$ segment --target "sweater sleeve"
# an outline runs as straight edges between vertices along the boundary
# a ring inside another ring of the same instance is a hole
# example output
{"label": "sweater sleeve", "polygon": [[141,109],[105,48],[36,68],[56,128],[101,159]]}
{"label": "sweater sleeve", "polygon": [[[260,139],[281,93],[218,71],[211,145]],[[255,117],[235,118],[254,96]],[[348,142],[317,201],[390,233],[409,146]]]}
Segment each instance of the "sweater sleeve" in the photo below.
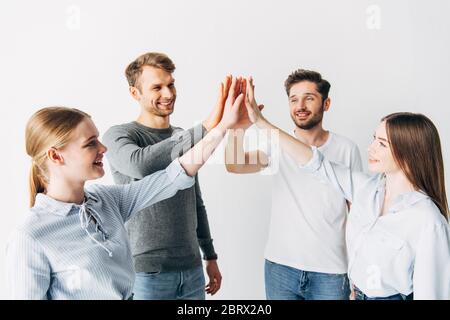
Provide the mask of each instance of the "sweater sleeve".
{"label": "sweater sleeve", "polygon": [[106,156],[111,165],[122,174],[135,179],[141,179],[150,174],[165,168],[175,159],[186,152],[202,139],[206,131],[203,126],[200,124],[190,129],[175,133],[173,136],[158,143],[142,147],[137,144],[136,137],[135,139],[126,127],[122,126],[115,126],[109,129],[103,137],[103,141],[108,149]]}
{"label": "sweater sleeve", "polygon": [[197,174],[196,179],[195,188],[196,198],[197,220],[197,236],[200,247],[203,253],[203,258],[206,260],[212,260],[217,259],[217,255],[214,248],[213,243],[210,232],[209,223],[205,206],[203,201]]}

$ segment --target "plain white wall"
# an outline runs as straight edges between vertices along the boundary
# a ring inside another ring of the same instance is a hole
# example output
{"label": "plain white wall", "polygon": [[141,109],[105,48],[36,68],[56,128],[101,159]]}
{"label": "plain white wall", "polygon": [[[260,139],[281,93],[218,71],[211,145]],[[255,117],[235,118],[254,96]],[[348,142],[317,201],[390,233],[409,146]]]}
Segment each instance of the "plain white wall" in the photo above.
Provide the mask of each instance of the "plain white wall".
{"label": "plain white wall", "polygon": [[[282,0],[236,1],[181,0],[173,1],[77,1],[21,0],[17,1],[2,1],[0,5],[0,120],[0,133],[3,143],[0,165],[2,169],[0,243],[0,275],[4,274],[4,250],[8,235],[16,224],[27,214],[27,179],[30,161],[24,151],[24,127],[30,115],[40,107],[57,104],[81,108],[92,115],[101,133],[112,125],[136,119],[139,108],[129,96],[123,72],[127,64],[140,54],[149,51],[166,52],[178,66],[175,74],[178,96],[172,123],[186,128],[205,118],[214,104],[218,85],[226,74],[251,75],[255,78],[257,100],[266,105],[265,114],[275,124],[286,130],[292,130],[283,83],[289,72],[301,67],[317,70],[331,82],[332,107],[325,118],[325,127],[357,141],[366,162],[366,148],[381,116],[397,111],[423,112],[433,120],[440,131],[446,168],[450,168],[449,155],[450,135],[448,93],[450,86],[450,19],[450,3],[446,0],[386,0],[294,1]],[[223,277],[223,288],[215,297],[223,299],[264,299],[263,256],[268,227],[270,204],[270,176],[257,175],[237,176],[225,173],[224,166],[210,162],[200,173],[201,185]],[[0,276],[0,298],[5,297],[4,276]],[[113,183],[108,170],[106,176],[98,183]]]}

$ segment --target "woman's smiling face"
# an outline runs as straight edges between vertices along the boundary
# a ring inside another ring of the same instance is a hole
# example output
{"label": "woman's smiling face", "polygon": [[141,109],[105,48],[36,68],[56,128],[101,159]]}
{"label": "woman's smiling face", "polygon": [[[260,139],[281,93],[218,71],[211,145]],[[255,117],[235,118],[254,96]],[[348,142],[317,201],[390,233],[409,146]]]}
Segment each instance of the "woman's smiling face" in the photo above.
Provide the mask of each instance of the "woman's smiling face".
{"label": "woman's smiling face", "polygon": [[389,139],[388,139],[386,127],[386,122],[382,121],[376,130],[372,144],[368,147],[368,167],[370,171],[380,173],[391,173],[400,170],[400,169],[395,160],[392,151]]}

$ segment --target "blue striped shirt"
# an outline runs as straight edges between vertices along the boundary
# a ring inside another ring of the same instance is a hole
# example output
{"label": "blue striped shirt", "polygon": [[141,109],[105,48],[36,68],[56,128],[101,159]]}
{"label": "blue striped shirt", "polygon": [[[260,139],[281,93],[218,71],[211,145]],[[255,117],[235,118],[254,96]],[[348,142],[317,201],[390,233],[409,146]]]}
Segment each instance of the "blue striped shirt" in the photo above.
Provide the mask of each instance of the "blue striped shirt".
{"label": "blue striped shirt", "polygon": [[85,188],[85,201],[80,205],[57,201],[41,193],[37,194],[35,204],[31,209],[31,213],[26,219],[13,233],[8,243],[6,264],[8,291],[11,299],[126,299],[131,298],[135,275],[130,247],[124,223],[142,209],[162,200],[172,197],[177,191],[191,187],[195,182],[194,178],[188,177],[176,158],[166,169],[154,173],[139,181],[130,184],[109,186],[101,185],[92,185]]}

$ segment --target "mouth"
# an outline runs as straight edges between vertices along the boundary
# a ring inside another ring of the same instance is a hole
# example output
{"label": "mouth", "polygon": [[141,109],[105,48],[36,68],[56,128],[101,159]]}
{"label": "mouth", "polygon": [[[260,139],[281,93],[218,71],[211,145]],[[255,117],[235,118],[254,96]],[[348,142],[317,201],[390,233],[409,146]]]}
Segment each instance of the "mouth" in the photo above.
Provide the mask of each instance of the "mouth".
{"label": "mouth", "polygon": [[158,102],[157,105],[167,109],[171,108],[169,109],[173,108],[174,101],[172,99],[171,101],[163,102]]}
{"label": "mouth", "polygon": [[93,165],[99,167],[101,167],[102,169],[103,165],[102,158],[99,159],[95,161],[94,161]]}
{"label": "mouth", "polygon": [[305,111],[300,111],[302,112],[297,112],[296,111],[295,116],[301,120],[305,120],[310,116],[311,112]]}
{"label": "mouth", "polygon": [[371,158],[368,159],[369,164],[375,164],[380,162],[381,161]]}

